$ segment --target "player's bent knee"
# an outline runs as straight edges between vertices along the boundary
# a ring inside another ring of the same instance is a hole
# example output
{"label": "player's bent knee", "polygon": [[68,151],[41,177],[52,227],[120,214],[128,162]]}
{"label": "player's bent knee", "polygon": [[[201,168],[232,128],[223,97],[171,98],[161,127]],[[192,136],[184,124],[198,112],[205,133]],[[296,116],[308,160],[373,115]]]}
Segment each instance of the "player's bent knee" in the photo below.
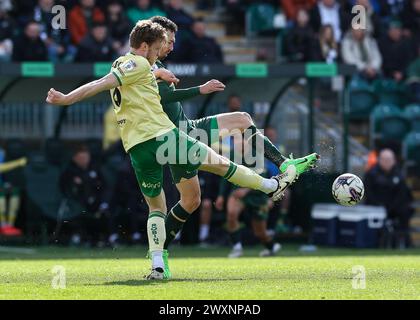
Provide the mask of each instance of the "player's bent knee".
{"label": "player's bent knee", "polygon": [[181,195],[181,205],[187,212],[192,213],[199,208],[199,207],[201,203],[201,198],[198,194],[198,196],[188,197],[182,197]]}
{"label": "player's bent knee", "polygon": [[240,115],[241,119],[242,125],[245,129],[252,125],[253,123],[252,117],[251,117],[249,113],[245,112],[240,112],[241,116]]}

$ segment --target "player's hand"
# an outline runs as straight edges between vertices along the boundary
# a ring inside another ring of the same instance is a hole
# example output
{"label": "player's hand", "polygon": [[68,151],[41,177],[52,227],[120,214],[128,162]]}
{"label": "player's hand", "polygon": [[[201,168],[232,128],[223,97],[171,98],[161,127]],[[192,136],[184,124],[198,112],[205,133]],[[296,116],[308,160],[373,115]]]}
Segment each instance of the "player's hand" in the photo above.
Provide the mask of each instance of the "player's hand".
{"label": "player's hand", "polygon": [[224,206],[224,197],[222,196],[218,196],[215,203],[215,208],[220,211],[223,210]]}
{"label": "player's hand", "polygon": [[225,85],[221,82],[217,80],[213,79],[200,86],[200,93],[203,94],[207,94],[215,92],[222,91],[225,89]]}
{"label": "player's hand", "polygon": [[166,69],[162,68],[155,70],[154,74],[155,74],[156,77],[161,79],[169,83],[173,83],[176,85],[178,84],[180,80],[170,71]]}
{"label": "player's hand", "polygon": [[19,159],[19,165],[22,166],[22,167],[27,165],[27,158],[25,157],[23,157]]}
{"label": "player's hand", "polygon": [[55,105],[69,105],[69,102],[67,96],[61,92],[56,90],[53,88],[51,88],[48,93],[46,100],[47,103]]}

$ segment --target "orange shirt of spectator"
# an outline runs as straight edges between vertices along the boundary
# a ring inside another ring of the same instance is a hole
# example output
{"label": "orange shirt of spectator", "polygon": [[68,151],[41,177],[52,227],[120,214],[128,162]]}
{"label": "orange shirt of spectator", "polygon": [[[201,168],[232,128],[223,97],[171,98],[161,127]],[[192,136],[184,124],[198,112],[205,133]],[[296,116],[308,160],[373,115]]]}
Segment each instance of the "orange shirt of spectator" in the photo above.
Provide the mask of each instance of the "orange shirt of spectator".
{"label": "orange shirt of spectator", "polygon": [[[89,30],[89,26],[85,16],[81,7],[81,6],[77,5],[70,11],[69,18],[69,29],[71,36],[72,42],[77,45],[78,45],[82,39],[86,36]],[[100,9],[96,7],[92,9],[91,23],[101,23],[105,21],[105,17],[103,13]]]}
{"label": "orange shirt of spectator", "polygon": [[375,166],[378,162],[378,155],[377,151],[373,150],[374,151],[370,151],[368,155],[368,158],[365,170],[368,171]]}
{"label": "orange shirt of spectator", "polygon": [[304,9],[308,11],[314,6],[317,1],[318,0],[281,0],[281,5],[286,15],[289,20],[296,20],[296,16],[299,9]]}

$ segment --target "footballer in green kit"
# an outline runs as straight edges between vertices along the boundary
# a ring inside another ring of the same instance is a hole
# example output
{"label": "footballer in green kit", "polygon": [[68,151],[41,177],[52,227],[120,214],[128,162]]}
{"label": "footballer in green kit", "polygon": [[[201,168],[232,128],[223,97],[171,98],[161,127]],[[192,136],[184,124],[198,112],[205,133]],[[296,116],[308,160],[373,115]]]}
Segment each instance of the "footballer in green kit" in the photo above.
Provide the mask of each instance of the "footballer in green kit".
{"label": "footballer in green kit", "polygon": [[[278,166],[281,172],[286,172],[289,166],[295,166],[298,175],[314,167],[319,158],[318,154],[314,153],[302,158],[295,159],[282,156],[280,152],[256,127],[250,115],[244,112],[236,112],[220,114],[195,120],[188,119],[181,105],[181,101],[203,94],[221,91],[220,82],[216,80],[212,80],[200,86],[184,89],[174,89],[179,80],[172,73],[167,70],[162,62],[173,49],[177,30],[177,25],[165,17],[156,16],[149,19],[162,26],[167,32],[167,42],[160,52],[158,59],[153,67],[154,73],[158,81],[159,91],[163,109],[174,124],[179,128],[183,127],[188,133],[195,129],[200,129],[206,133],[208,145],[218,151],[219,139],[233,130],[248,131],[251,137],[257,135],[264,144],[264,156]],[[180,201],[175,208],[178,212],[171,210],[166,219],[165,261],[167,262],[168,254],[167,250],[169,245],[190,215],[199,207],[201,199],[200,188],[197,171],[184,171],[180,168],[171,168],[173,179],[180,193]],[[257,139],[250,139],[249,143],[255,155],[258,151],[256,143]],[[169,267],[167,263],[165,267],[170,276]]]}
{"label": "footballer in green kit", "polygon": [[[289,165],[285,172],[269,179],[264,178],[248,168],[237,164],[218,154],[208,146],[179,130],[169,118],[162,108],[158,87],[152,68],[160,54],[162,47],[168,43],[165,28],[149,20],[137,21],[130,34],[130,52],[116,59],[112,65],[110,73],[99,79],[81,86],[67,94],[51,88],[48,93],[46,100],[50,104],[68,106],[109,89],[123,145],[130,158],[140,188],[149,207],[149,215],[147,225],[147,231],[149,243],[149,252],[152,262],[151,272],[145,279],[152,280],[169,279],[164,247],[167,235],[166,226],[168,222],[165,194],[162,188],[163,180],[163,164],[169,164],[172,170],[179,170],[187,173],[202,170],[221,176],[236,185],[261,191],[271,196],[274,200],[278,200],[286,188],[296,180],[297,170],[295,165]],[[181,197],[181,201],[171,209],[172,225],[169,234],[185,222],[183,217],[189,216],[188,208],[197,206],[193,197]],[[223,90],[225,86],[216,80],[204,87],[208,93]],[[181,186],[183,195],[191,185]]]}

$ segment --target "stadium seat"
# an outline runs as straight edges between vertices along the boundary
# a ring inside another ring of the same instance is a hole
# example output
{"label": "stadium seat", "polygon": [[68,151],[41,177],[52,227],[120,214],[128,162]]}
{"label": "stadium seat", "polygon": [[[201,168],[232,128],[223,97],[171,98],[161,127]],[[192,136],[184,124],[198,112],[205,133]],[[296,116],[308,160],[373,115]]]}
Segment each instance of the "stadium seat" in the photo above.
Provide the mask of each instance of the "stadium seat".
{"label": "stadium seat", "polygon": [[390,104],[381,104],[376,106],[372,113],[370,118],[371,128],[371,139],[375,139],[379,138],[385,140],[402,140],[405,136],[410,130],[410,122],[405,118],[400,110],[397,106]]}
{"label": "stadium seat", "polygon": [[388,79],[382,79],[380,80],[376,80],[373,85],[374,91],[378,97],[379,103],[384,104],[392,104],[401,107],[406,103],[407,98],[406,94],[406,90],[404,86],[399,84],[392,80]]}
{"label": "stadium seat", "polygon": [[404,158],[408,163],[409,164],[413,164],[415,163],[420,164],[420,132],[410,132],[405,138],[403,142],[403,154]]}
{"label": "stadium seat", "polygon": [[257,35],[262,32],[274,29],[273,23],[275,14],[275,10],[273,6],[268,4],[253,4],[247,9],[246,16],[246,32],[247,36],[253,36]]}
{"label": "stadium seat", "polygon": [[378,101],[377,97],[373,90],[369,85],[364,82],[352,82],[350,85],[350,110],[349,117],[352,119],[367,119],[374,107]]}
{"label": "stadium seat", "polygon": [[416,104],[410,104],[404,108],[404,116],[411,122],[411,126],[413,131],[420,132],[420,105]]}

